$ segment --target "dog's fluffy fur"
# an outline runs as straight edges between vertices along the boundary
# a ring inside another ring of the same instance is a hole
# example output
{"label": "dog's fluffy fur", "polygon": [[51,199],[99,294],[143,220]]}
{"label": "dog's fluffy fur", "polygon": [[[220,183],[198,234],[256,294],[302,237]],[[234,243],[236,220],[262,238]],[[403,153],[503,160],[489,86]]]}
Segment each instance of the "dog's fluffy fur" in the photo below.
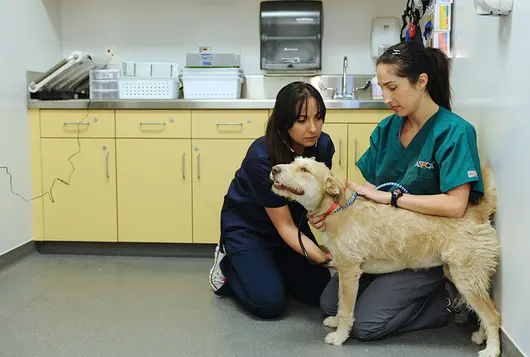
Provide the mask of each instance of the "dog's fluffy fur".
{"label": "dog's fluffy fur", "polygon": [[[498,357],[500,353],[499,333],[501,317],[489,295],[490,283],[499,261],[500,248],[495,229],[490,225],[490,217],[496,210],[496,195],[490,170],[482,166],[485,194],[478,203],[468,205],[465,216],[461,219],[454,219],[421,214],[387,205],[379,204],[360,196],[348,207],[326,218],[326,229],[323,233],[323,241],[332,254],[339,276],[339,303],[337,316],[331,316],[324,320],[324,325],[338,328],[326,336],[325,341],[330,344],[340,345],[348,339],[354,319],[353,310],[357,295],[359,278],[363,271],[369,273],[386,273],[408,268],[419,269],[443,265],[447,277],[453,282],[468,304],[478,314],[481,324],[480,329],[472,335],[472,340],[479,345],[487,340],[486,348],[478,353],[480,357]],[[324,214],[334,201],[343,206],[355,193],[346,184],[345,180],[334,176],[324,164],[308,158],[297,158],[290,164],[275,166],[270,174],[274,184],[272,189],[276,194],[297,201],[316,215]]]}

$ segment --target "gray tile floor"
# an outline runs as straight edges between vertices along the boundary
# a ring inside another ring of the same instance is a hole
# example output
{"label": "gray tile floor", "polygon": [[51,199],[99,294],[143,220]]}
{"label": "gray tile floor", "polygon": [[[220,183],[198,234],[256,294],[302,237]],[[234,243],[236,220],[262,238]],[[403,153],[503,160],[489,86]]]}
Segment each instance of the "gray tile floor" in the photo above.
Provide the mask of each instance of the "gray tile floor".
{"label": "gray tile floor", "polygon": [[35,356],[42,357],[82,356],[115,357],[128,356],[246,356],[382,356],[431,357],[475,356],[480,348],[470,341],[471,330],[450,325],[444,328],[401,335],[376,342],[364,343],[352,340],[340,347],[326,345],[323,340],[329,330],[321,325],[322,316],[319,311],[293,302],[289,313],[284,318],[274,321],[260,321],[241,311],[231,299],[215,297],[211,292],[206,278],[212,259],[196,258],[162,258],[44,255],[35,253],[0,272],[0,355],[19,357]]}

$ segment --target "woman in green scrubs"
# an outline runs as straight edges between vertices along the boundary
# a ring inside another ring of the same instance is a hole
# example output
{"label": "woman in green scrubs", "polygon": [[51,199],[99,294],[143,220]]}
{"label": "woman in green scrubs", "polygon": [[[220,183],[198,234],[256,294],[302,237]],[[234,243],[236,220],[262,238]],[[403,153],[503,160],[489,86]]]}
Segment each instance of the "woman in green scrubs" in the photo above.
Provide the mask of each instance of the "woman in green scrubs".
{"label": "woman in green scrubs", "polygon": [[[483,193],[483,186],[475,127],[451,111],[451,100],[448,60],[442,52],[415,42],[399,43],[389,49],[377,60],[377,79],[383,90],[384,100],[395,112],[380,123],[371,134],[370,146],[356,164],[366,180],[365,184],[351,183],[355,190],[367,198],[382,204],[391,204],[400,208],[431,215],[458,218],[463,217],[469,200],[478,200]],[[452,300],[448,298],[451,285],[446,282],[441,266],[427,270],[415,271],[409,269],[388,274],[363,274],[359,286],[359,294],[355,309],[356,318],[352,330],[353,336],[361,340],[375,340],[396,332],[404,332],[441,326],[447,323]],[[338,274],[336,274],[321,295],[321,307],[326,314],[335,315],[337,310],[338,294]],[[407,189],[408,194],[404,194],[396,187],[385,187],[379,190],[373,188],[388,181],[398,183]],[[321,218],[309,215],[311,225],[325,231],[325,223]]]}

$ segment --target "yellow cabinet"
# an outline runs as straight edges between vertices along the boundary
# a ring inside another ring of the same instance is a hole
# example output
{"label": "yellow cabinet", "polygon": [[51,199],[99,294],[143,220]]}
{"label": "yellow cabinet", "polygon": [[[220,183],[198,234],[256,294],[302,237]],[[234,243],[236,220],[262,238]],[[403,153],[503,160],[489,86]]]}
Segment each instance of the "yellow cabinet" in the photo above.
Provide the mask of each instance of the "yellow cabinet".
{"label": "yellow cabinet", "polygon": [[192,222],[191,139],[117,139],[117,174],[118,229],[120,242],[181,243],[192,243]]}
{"label": "yellow cabinet", "polygon": [[[79,139],[80,150],[78,146],[78,140],[74,138],[50,139],[41,139],[43,189],[44,193],[53,185],[52,195],[55,202],[49,201],[48,196],[44,197],[44,239],[48,241],[76,241],[117,242],[117,236],[115,144],[115,139]],[[70,184],[65,184],[55,178],[57,178]],[[78,154],[72,157],[78,150]]]}
{"label": "yellow cabinet", "polygon": [[48,138],[112,138],[115,134],[115,120],[114,111],[96,110],[41,110],[41,136]]}
{"label": "yellow cabinet", "polygon": [[191,138],[191,111],[187,110],[118,110],[116,113],[116,138]]}
{"label": "yellow cabinet", "polygon": [[192,113],[192,137],[201,139],[206,138],[243,139],[255,139],[265,134],[266,125],[268,117],[268,110],[194,110]]}
{"label": "yellow cabinet", "polygon": [[[267,120],[272,110],[249,109],[219,110],[158,110],[39,110],[31,113],[32,173],[34,195],[48,191],[53,182],[53,203],[47,197],[34,201],[35,239],[53,241],[203,243],[218,243],[220,233],[220,212],[225,194],[251,143],[264,134]],[[336,175],[357,183],[363,183],[364,179],[355,164],[369,145],[369,137],[379,121],[390,114],[387,110],[334,110],[328,110],[323,130],[331,136],[335,146],[332,171]],[[72,157],[78,150],[78,134],[81,151]],[[68,186],[55,178],[67,181]],[[321,235],[314,230],[318,240]]]}
{"label": "yellow cabinet", "polygon": [[218,243],[220,235],[220,215],[224,197],[227,192],[235,173],[239,168],[246,153],[253,140],[243,139],[220,140],[216,139],[193,139],[192,146],[193,200],[193,243]]}
{"label": "yellow cabinet", "polygon": [[362,184],[366,181],[357,167],[356,163],[367,149],[370,144],[370,135],[378,124],[348,124],[348,152],[349,150],[348,180],[358,184]]}
{"label": "yellow cabinet", "polygon": [[328,134],[331,138],[333,142],[335,149],[335,153],[332,162],[332,170],[334,175],[347,179],[348,157],[348,124],[329,124],[325,123],[323,126],[322,131]]}

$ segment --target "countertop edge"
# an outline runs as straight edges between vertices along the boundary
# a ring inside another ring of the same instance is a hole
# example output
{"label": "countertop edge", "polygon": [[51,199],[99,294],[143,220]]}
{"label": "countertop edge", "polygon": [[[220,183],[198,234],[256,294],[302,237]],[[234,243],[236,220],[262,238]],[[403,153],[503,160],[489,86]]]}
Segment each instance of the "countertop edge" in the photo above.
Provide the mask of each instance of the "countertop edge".
{"label": "countertop edge", "polygon": [[[275,99],[236,99],[194,100],[179,99],[175,100],[48,100],[29,100],[27,109],[107,109],[111,110],[128,109],[223,109],[273,109],[275,103]],[[381,100],[342,100],[328,99],[324,101],[327,109],[391,109]]]}

